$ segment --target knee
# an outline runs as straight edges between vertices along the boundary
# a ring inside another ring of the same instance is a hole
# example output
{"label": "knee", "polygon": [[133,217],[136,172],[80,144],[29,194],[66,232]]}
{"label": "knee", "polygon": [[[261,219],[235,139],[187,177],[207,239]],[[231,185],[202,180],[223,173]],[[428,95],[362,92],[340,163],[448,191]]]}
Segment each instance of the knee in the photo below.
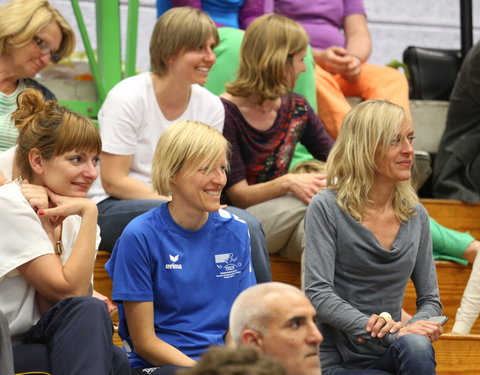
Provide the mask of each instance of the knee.
{"label": "knee", "polygon": [[263,229],[261,224],[257,218],[252,214],[245,211],[246,215],[242,218],[248,225],[249,230],[251,234],[254,233],[262,233]]}
{"label": "knee", "polygon": [[395,340],[395,344],[399,351],[403,352],[407,352],[420,358],[434,357],[434,350],[430,340],[426,337],[422,335],[414,334],[409,334],[401,337]]}
{"label": "knee", "polygon": [[94,317],[98,317],[102,318],[108,317],[108,311],[105,303],[97,298],[89,297],[71,297],[63,301],[64,307],[61,309],[69,311],[73,314],[78,314],[89,319],[93,319]]}
{"label": "knee", "polygon": [[389,80],[393,82],[397,82],[398,85],[403,85],[408,86],[408,82],[405,75],[398,70],[390,67],[383,67],[384,69],[384,75],[389,78]]}

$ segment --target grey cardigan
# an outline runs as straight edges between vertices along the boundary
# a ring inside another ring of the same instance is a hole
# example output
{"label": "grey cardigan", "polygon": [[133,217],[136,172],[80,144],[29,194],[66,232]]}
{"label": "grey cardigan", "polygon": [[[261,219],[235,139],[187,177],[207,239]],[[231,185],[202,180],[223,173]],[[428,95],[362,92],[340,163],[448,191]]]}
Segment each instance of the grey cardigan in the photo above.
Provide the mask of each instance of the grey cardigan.
{"label": "grey cardigan", "polygon": [[[402,224],[394,241],[392,250],[386,250],[381,246],[372,232],[341,210],[336,201],[336,194],[329,190],[325,190],[314,197],[308,208],[305,221],[306,238],[305,251],[305,283],[306,293],[317,311],[320,329],[325,337],[320,350],[323,369],[339,367],[354,368],[368,368],[372,366],[390,343],[396,338],[396,334],[388,334],[382,339],[372,339],[365,329],[369,317],[374,313],[389,312],[396,321],[400,320],[404,293],[407,282],[411,278],[414,283],[417,294],[417,311],[411,322],[441,314],[442,309],[439,297],[435,266],[432,254],[431,238],[427,212],[419,202],[416,208],[416,214],[407,222]],[[362,344],[357,342],[358,337],[368,339],[367,343]]]}

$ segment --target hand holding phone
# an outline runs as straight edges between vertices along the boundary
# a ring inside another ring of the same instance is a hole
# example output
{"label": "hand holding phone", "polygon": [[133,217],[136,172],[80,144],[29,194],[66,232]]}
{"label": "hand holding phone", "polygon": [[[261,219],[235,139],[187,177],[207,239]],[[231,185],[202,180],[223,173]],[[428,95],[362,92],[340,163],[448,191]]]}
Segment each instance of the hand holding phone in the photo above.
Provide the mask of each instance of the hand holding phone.
{"label": "hand holding phone", "polygon": [[448,320],[448,316],[433,316],[428,319],[428,321],[438,322],[439,323],[443,326]]}

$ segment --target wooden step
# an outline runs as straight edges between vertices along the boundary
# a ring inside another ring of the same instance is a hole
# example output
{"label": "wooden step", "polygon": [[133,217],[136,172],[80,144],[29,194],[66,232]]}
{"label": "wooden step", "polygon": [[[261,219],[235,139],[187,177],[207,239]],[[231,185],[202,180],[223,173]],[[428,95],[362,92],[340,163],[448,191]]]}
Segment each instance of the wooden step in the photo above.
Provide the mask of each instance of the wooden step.
{"label": "wooden step", "polygon": [[[480,204],[469,204],[455,200],[433,199],[421,199],[421,203],[425,206],[430,216],[446,227],[463,232],[468,232],[477,239],[480,239]],[[436,262],[437,274],[441,301],[443,305],[444,314],[449,316],[450,320],[446,323],[445,330],[448,332],[453,325],[456,312],[459,306],[463,293],[471,272],[471,266],[463,266],[449,262]],[[409,311],[415,311],[415,295],[411,281],[407,287],[405,298],[405,308]],[[480,334],[480,319],[476,323],[473,327],[471,333]],[[480,368],[478,372],[480,375]]]}
{"label": "wooden step", "polygon": [[463,232],[470,232],[471,235],[477,239],[480,239],[480,204],[469,204],[455,200],[433,199],[421,199],[420,201],[426,208],[430,216],[440,223],[448,228]]}
{"label": "wooden step", "polygon": [[121,348],[122,346],[123,348],[123,343],[119,335],[118,334],[118,324],[114,324],[114,330],[113,339],[113,343],[117,346]]}
{"label": "wooden step", "polygon": [[111,299],[112,293],[112,282],[105,269],[104,266],[110,257],[111,252],[103,251],[98,251],[94,267],[94,284],[95,290]]}
{"label": "wooden step", "polygon": [[456,335],[447,333],[442,335],[440,339],[434,343],[434,347],[436,355],[437,367],[437,375],[476,375],[480,374],[480,335]]}
{"label": "wooden step", "polygon": [[[443,261],[437,261],[436,266],[440,297],[443,307],[443,314],[449,316],[449,321],[444,325],[445,332],[451,331],[455,318],[456,312],[460,304],[463,293],[471,272],[472,266],[462,266],[451,262]],[[416,309],[416,295],[413,284],[410,280],[405,291],[404,304],[404,309],[411,314],[415,313]],[[471,333],[480,334],[480,319],[476,323],[473,327]]]}
{"label": "wooden step", "polygon": [[282,282],[288,284],[301,288],[301,267],[300,263],[278,256],[270,255],[270,262],[272,277],[272,281]]}
{"label": "wooden step", "polygon": [[[98,251],[98,252],[94,267],[94,286],[97,291],[111,299],[112,293],[112,282],[105,269],[104,266],[110,257],[111,252],[102,251]],[[111,316],[114,327],[113,341],[116,346],[122,347],[123,345],[121,340],[118,334],[118,312],[114,312]]]}

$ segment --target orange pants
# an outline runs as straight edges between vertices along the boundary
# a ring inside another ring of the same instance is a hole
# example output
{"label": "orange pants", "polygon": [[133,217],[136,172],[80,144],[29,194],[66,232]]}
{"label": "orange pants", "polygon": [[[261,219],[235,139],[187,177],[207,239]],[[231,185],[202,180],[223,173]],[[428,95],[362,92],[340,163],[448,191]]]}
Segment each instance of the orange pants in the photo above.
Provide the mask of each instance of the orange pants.
{"label": "orange pants", "polygon": [[333,75],[328,72],[316,64],[315,68],[316,90],[317,96],[318,114],[332,138],[336,139],[344,117],[351,107],[345,98],[351,96],[359,97],[364,100],[371,99],[385,99],[401,106],[407,111],[408,116],[410,116],[408,83],[405,77],[401,72],[389,67],[380,66],[364,63],[362,66],[361,72],[357,81],[351,83],[338,74]]}

